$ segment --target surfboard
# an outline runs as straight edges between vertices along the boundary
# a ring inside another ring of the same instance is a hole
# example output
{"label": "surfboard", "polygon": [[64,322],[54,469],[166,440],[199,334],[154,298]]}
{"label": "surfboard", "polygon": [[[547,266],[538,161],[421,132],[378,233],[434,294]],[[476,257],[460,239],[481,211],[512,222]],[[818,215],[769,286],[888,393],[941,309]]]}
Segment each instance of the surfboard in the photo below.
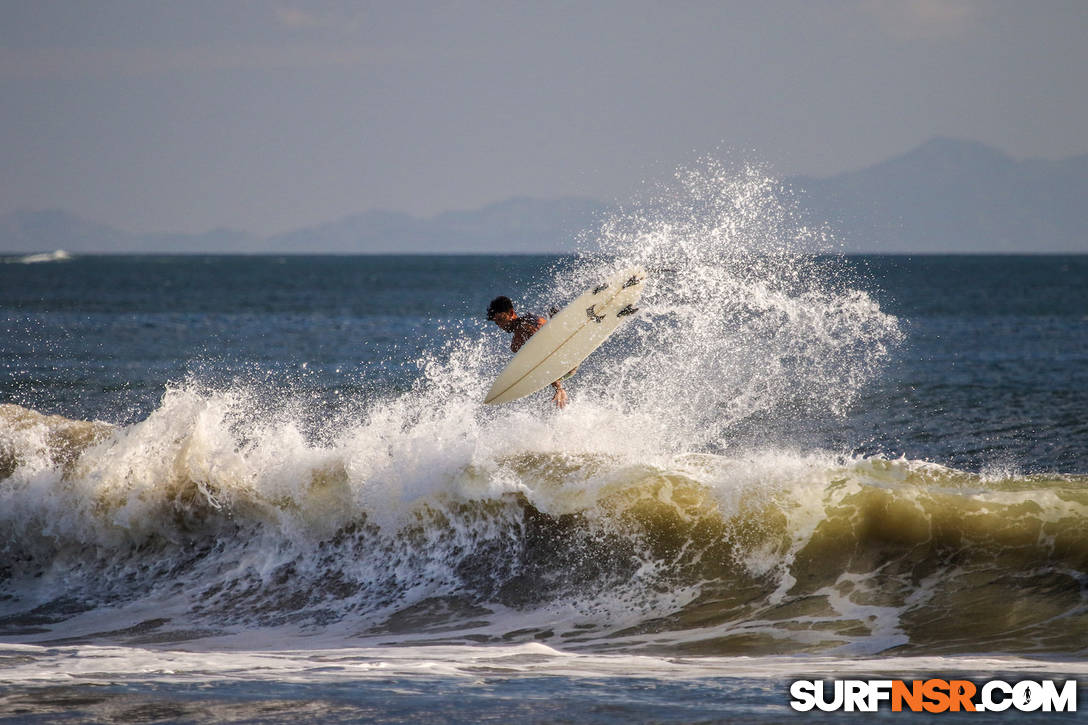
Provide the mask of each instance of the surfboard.
{"label": "surfboard", "polygon": [[486,404],[505,403],[527,396],[547,386],[564,375],[580,363],[602,344],[622,323],[630,319],[638,311],[635,305],[641,296],[646,276],[644,268],[635,266],[619,271],[603,282],[589,289],[555,315],[526,342],[494,382],[484,400]]}

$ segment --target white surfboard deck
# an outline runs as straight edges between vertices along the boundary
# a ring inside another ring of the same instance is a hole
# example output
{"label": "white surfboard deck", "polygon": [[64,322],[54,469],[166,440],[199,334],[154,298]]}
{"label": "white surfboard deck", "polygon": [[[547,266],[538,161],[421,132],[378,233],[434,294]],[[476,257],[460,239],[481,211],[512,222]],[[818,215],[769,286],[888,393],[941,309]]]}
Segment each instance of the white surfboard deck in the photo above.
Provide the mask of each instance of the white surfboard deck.
{"label": "white surfboard deck", "polygon": [[606,281],[593,287],[569,304],[538,330],[522,347],[494,382],[484,401],[487,405],[509,402],[529,395],[551,384],[579,364],[607,339],[622,323],[632,317],[643,289],[646,273],[642,267],[631,267],[615,273]]}

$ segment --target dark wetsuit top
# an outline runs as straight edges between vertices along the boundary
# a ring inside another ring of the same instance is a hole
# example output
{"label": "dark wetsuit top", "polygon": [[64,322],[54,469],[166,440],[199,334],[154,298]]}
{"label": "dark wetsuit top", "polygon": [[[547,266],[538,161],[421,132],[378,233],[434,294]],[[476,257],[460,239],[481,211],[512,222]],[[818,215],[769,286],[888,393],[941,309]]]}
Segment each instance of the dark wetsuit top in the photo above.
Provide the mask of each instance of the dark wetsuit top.
{"label": "dark wetsuit top", "polygon": [[546,321],[544,318],[534,315],[516,318],[514,322],[513,337],[511,344],[511,350],[516,353],[535,332],[539,330]]}

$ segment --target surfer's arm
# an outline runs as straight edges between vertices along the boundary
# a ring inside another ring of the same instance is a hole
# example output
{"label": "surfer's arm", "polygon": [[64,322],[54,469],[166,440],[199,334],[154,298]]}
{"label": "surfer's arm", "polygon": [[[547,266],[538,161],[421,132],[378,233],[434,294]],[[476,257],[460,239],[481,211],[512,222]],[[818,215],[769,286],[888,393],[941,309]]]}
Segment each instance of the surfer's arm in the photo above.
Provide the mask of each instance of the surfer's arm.
{"label": "surfer's arm", "polygon": [[562,384],[562,379],[552,382],[552,387],[554,387],[556,392],[553,396],[553,400],[557,407],[561,409],[565,407],[568,401],[568,395]]}
{"label": "surfer's arm", "polygon": [[553,400],[559,408],[564,408],[568,401],[568,395],[562,383],[565,380],[573,376],[578,369],[578,366],[575,367],[559,379],[551,384],[556,390]]}

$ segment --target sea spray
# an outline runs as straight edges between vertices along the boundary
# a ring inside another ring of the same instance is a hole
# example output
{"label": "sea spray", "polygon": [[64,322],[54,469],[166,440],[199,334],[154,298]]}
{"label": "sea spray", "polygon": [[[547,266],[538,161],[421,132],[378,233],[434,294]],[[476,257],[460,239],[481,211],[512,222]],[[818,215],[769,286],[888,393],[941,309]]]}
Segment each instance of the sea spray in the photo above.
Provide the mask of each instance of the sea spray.
{"label": "sea spray", "polygon": [[610,217],[592,240],[599,250],[558,272],[550,287],[570,297],[610,268],[639,263],[652,272],[637,320],[586,363],[585,373],[571,385],[580,399],[653,423],[650,448],[673,452],[727,449],[756,441],[789,444],[828,415],[841,416],[886,363],[890,349],[903,339],[898,323],[866,293],[852,286],[858,276],[834,256],[828,256],[833,239],[826,230],[804,225],[787,190],[759,168],[706,160],[697,167],[679,170],[674,181],[653,196]]}

